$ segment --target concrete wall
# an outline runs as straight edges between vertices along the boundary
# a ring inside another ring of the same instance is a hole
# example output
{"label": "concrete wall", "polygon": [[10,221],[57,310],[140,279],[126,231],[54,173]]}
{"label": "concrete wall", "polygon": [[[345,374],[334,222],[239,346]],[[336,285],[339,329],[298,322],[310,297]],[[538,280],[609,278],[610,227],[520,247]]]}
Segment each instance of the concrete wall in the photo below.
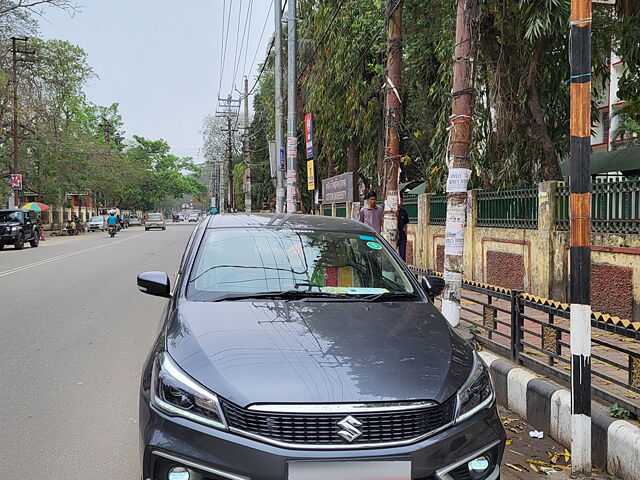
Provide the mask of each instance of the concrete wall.
{"label": "concrete wall", "polygon": [[[477,191],[469,191],[468,218],[465,236],[464,267],[464,277],[468,279],[525,291],[532,294],[564,302],[568,300],[569,242],[569,232],[555,230],[555,182],[544,182],[539,185],[538,206],[538,229],[530,229],[477,227]],[[592,275],[591,288],[593,309],[633,320],[640,321],[640,235],[592,234]],[[409,227],[410,251],[407,255],[407,263],[437,271],[443,271],[444,253],[444,226],[430,224],[429,209],[430,194],[419,195],[418,206],[418,223]]]}

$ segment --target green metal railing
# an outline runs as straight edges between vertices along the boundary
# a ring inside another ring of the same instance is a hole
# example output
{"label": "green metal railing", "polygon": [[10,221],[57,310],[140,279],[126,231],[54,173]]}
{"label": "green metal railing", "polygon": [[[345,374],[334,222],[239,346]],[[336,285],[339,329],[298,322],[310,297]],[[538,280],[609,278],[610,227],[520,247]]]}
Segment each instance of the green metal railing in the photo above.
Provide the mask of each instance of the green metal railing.
{"label": "green metal railing", "polygon": [[478,226],[486,227],[515,228],[536,229],[538,222],[538,190],[537,186],[528,187],[513,189],[508,189],[497,191],[478,191]]}
{"label": "green metal railing", "polygon": [[447,199],[447,194],[433,194],[430,198],[430,223],[433,225],[445,225],[446,221]]}
{"label": "green metal railing", "polygon": [[[592,231],[596,233],[640,234],[640,178],[636,178],[612,179],[599,179],[592,183],[592,190],[591,203]],[[556,189],[555,223],[558,230],[569,230],[569,185],[559,185]]]}
{"label": "green metal railing", "polygon": [[407,212],[409,217],[410,223],[415,224],[418,220],[418,195],[405,195],[402,202],[402,206]]}

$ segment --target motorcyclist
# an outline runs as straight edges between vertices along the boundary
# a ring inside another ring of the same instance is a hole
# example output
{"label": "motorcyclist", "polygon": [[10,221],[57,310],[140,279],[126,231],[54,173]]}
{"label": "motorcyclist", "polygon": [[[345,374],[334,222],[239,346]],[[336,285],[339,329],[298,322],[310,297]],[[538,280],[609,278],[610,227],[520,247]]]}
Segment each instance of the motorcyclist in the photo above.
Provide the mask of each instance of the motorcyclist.
{"label": "motorcyclist", "polygon": [[118,219],[114,212],[111,212],[107,220],[108,229],[114,228],[117,232],[118,223]]}

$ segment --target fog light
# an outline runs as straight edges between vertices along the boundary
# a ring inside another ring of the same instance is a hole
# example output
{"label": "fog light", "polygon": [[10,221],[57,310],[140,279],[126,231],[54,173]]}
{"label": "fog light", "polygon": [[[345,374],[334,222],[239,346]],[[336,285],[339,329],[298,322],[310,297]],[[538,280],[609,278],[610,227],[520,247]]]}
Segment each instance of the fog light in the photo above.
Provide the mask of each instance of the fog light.
{"label": "fog light", "polygon": [[168,480],[189,480],[190,476],[190,474],[188,470],[183,467],[174,467],[169,470],[168,476]]}
{"label": "fog light", "polygon": [[491,463],[489,457],[484,455],[471,460],[468,464],[468,469],[472,479],[478,479],[485,475],[489,469]]}

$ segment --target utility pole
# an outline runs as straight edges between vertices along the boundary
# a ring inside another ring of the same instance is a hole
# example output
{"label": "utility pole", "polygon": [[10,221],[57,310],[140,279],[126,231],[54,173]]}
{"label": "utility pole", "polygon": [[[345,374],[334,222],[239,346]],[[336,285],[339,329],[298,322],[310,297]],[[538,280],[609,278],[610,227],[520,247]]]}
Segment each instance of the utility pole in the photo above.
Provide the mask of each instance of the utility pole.
{"label": "utility pole", "polygon": [[471,23],[478,13],[478,0],[457,0],[457,6],[452,95],[452,112],[450,123],[447,191],[447,210],[445,234],[445,244],[444,277],[446,284],[443,292],[442,312],[452,326],[458,326],[460,318],[460,291],[462,282],[464,237],[466,221],[467,191],[468,181],[471,173],[469,156],[472,127],[474,94],[473,83],[475,51],[475,40],[472,36]]}
{"label": "utility pole", "polygon": [[233,99],[230,94],[226,99],[218,98],[219,106],[215,117],[224,117],[227,121],[227,129],[223,129],[220,131],[228,133],[227,172],[227,206],[229,212],[236,212],[233,179],[233,133],[237,131],[232,126],[232,117],[237,118],[241,99]]}
{"label": "utility pole", "polygon": [[274,0],[275,34],[275,63],[274,67],[275,71],[275,138],[277,162],[276,177],[276,213],[283,213],[285,210],[285,200],[286,196],[285,183],[285,173],[284,169],[287,165],[281,165],[281,160],[283,157],[283,117],[282,76],[282,0]]}
{"label": "utility pole", "polygon": [[[18,54],[29,55],[33,55],[35,51],[20,50],[16,42],[27,42],[27,37],[12,37],[12,63],[13,69],[12,73],[13,105],[12,138],[13,136],[13,155],[12,174],[19,174],[19,139],[18,107],[18,77],[17,70],[18,62],[28,62],[33,60],[26,58],[18,58]],[[19,209],[20,203],[20,190],[14,187],[14,199],[15,207]]]}
{"label": "utility pole", "polygon": [[296,213],[297,209],[297,139],[296,116],[297,85],[296,64],[297,49],[296,24],[296,4],[297,0],[289,0],[288,5],[288,120],[287,157],[287,176],[286,180],[287,186],[287,213]]}
{"label": "utility pole", "polygon": [[[402,0],[387,0],[386,18],[388,23],[387,28],[387,76],[385,80],[386,100],[385,118],[386,122],[386,136],[383,167],[385,180],[383,196],[384,200],[384,217],[382,229],[383,235],[390,244],[396,247],[398,240],[397,220],[398,214],[400,163],[400,137],[399,132],[402,110],[402,104],[400,95],[402,78]],[[354,182],[358,174],[354,173]]]}
{"label": "utility pole", "polygon": [[570,22],[570,166],[570,337],[572,360],[571,366],[572,388],[571,448],[572,454],[572,475],[582,475],[591,477],[591,308],[590,304],[591,238],[591,179],[590,175],[591,103],[591,42],[592,0],[572,0]]}
{"label": "utility pole", "polygon": [[228,196],[227,201],[230,212],[236,212],[235,203],[234,191],[233,178],[233,162],[232,139],[232,133],[233,131],[231,123],[231,118],[229,115],[227,118],[228,126],[227,130],[228,134],[228,158],[227,169],[228,181],[227,194]]}
{"label": "utility pole", "polygon": [[250,156],[249,153],[249,107],[248,80],[245,76],[244,83],[244,126],[243,147],[243,151],[245,166],[245,183],[244,185],[245,211],[250,213],[252,209],[251,190]]}

